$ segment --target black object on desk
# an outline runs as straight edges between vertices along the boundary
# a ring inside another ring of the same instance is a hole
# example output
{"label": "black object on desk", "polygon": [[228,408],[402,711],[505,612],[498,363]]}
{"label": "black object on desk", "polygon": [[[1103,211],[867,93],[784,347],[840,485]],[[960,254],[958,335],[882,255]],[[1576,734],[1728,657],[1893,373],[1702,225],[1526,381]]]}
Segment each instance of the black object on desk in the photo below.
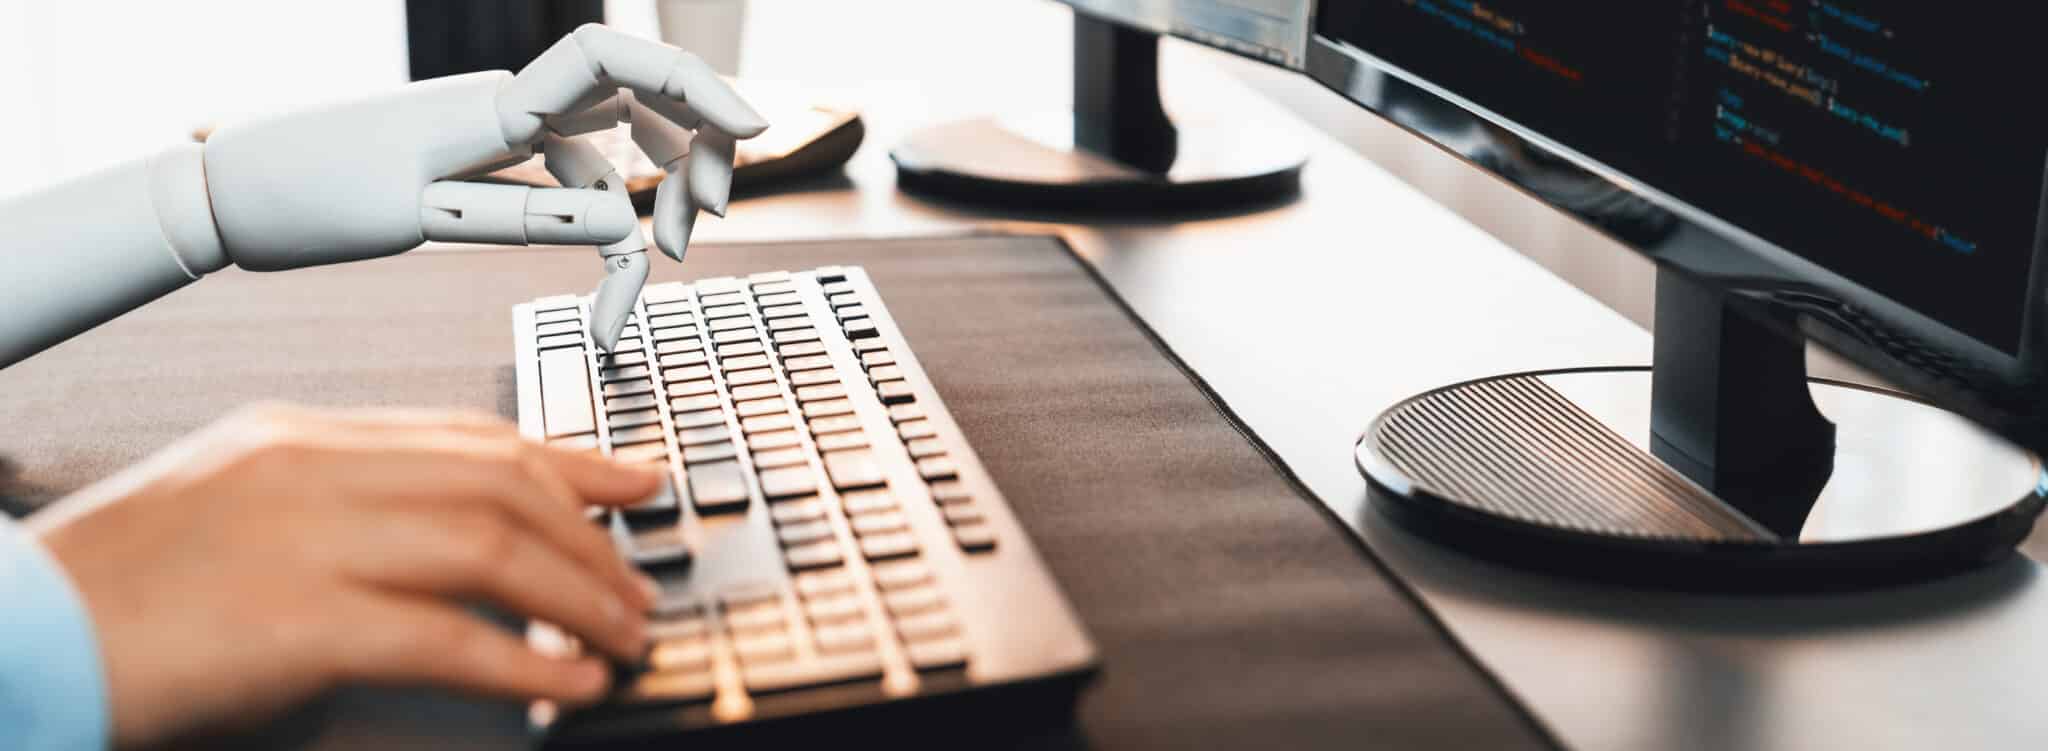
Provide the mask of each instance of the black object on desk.
{"label": "black object on desk", "polygon": [[1013,122],[981,119],[942,124],[915,133],[891,151],[903,190],[934,197],[1021,210],[1060,209],[1135,215],[1190,209],[1258,208],[1297,194],[1305,155],[1287,137],[1251,123],[1213,122],[1175,124],[1165,111],[1158,85],[1158,34],[1076,12],[1074,20],[1074,105],[1072,113],[1056,113]]}

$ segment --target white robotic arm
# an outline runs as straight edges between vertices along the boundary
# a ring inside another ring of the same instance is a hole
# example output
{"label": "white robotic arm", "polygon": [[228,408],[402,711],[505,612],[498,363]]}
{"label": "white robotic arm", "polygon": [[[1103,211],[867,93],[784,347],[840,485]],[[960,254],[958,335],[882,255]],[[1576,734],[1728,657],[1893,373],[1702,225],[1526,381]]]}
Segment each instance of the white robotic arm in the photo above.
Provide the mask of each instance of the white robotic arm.
{"label": "white robotic arm", "polygon": [[[698,208],[722,215],[729,195],[734,142],[765,131],[767,123],[701,60],[676,48],[589,24],[561,40],[515,76],[500,70],[413,83],[382,95],[219,130],[203,145],[185,145],[0,205],[0,228],[12,247],[1,252],[0,367],[4,367],[231,264],[254,270],[281,270],[403,253],[427,240],[512,244],[597,244],[607,273],[594,301],[591,329],[601,348],[610,350],[648,273],[645,245],[623,181],[597,150],[574,136],[628,121],[637,144],[669,173],[657,189],[655,243],[670,257],[681,261]],[[537,147],[564,188],[550,189],[460,181],[532,157]]]}

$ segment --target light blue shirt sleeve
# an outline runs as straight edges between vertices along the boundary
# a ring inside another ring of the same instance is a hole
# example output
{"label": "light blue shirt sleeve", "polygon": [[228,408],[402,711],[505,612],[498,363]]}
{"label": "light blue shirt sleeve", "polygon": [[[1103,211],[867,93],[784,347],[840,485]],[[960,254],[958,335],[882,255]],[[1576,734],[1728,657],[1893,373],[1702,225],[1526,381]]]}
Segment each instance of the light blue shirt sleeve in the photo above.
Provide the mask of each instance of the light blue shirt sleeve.
{"label": "light blue shirt sleeve", "polygon": [[108,747],[110,722],[107,691],[95,633],[84,601],[58,563],[33,536],[0,515],[0,746],[21,751],[67,751]]}

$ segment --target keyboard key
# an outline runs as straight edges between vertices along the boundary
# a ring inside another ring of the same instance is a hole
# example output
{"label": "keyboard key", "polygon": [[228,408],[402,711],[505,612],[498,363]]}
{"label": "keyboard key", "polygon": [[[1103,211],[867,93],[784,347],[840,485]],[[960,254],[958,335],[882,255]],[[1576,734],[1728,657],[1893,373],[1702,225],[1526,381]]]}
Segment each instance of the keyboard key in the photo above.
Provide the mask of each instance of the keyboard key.
{"label": "keyboard key", "polygon": [[607,416],[606,421],[609,427],[613,429],[613,440],[618,440],[620,430],[645,426],[654,426],[659,430],[660,417],[658,409],[649,409],[615,412]]}
{"label": "keyboard key", "polygon": [[708,643],[701,639],[663,641],[656,644],[650,653],[648,663],[651,670],[658,672],[683,671],[704,671],[710,669],[711,650]]}
{"label": "keyboard key", "polygon": [[898,432],[904,440],[910,440],[933,437],[937,434],[931,423],[927,420],[913,420],[898,424]]}
{"label": "keyboard key", "polygon": [[613,459],[621,463],[666,462],[668,458],[668,452],[666,444],[661,441],[645,443],[627,446],[615,446],[612,455]]}
{"label": "keyboard key", "polygon": [[742,301],[736,300],[730,303],[721,305],[706,305],[703,310],[703,314],[706,320],[738,316],[743,317],[748,315],[748,308]]}
{"label": "keyboard key", "polygon": [[863,620],[864,614],[859,598],[849,595],[831,597],[824,597],[808,600],[805,604],[805,612],[812,622],[822,624]]}
{"label": "keyboard key", "polygon": [[908,441],[906,447],[913,458],[921,459],[945,455],[946,448],[943,442],[936,438],[922,438]]}
{"label": "keyboard key", "polygon": [[820,451],[832,451],[850,449],[864,448],[869,446],[868,438],[864,432],[855,431],[836,433],[818,436],[817,443]]}
{"label": "keyboard key", "polygon": [[834,383],[828,383],[803,387],[796,389],[796,397],[800,403],[812,401],[843,398],[847,395],[842,384]]}
{"label": "keyboard key", "polygon": [[945,605],[945,600],[938,588],[926,586],[905,589],[884,593],[883,598],[884,603],[891,615],[898,618],[942,610]]}
{"label": "keyboard key", "polygon": [[734,344],[744,342],[757,342],[759,338],[758,332],[752,328],[751,323],[747,323],[745,328],[714,332],[712,339],[715,344],[720,346],[720,353],[724,352],[724,345]]}
{"label": "keyboard key", "polygon": [[793,447],[789,447],[757,452],[753,454],[754,462],[757,468],[766,469],[797,466],[806,464],[806,458],[801,448]]}
{"label": "keyboard key", "polygon": [[803,306],[799,304],[781,304],[779,305],[768,305],[763,307],[761,312],[764,319],[771,319],[806,316]]}
{"label": "keyboard key", "polygon": [[708,513],[733,510],[743,506],[750,500],[744,474],[737,462],[725,461],[698,465],[690,468],[687,476],[693,500],[699,512]]}
{"label": "keyboard key", "polygon": [[853,592],[853,579],[843,570],[836,570],[807,572],[796,575],[795,584],[798,592],[806,599],[820,598]]}
{"label": "keyboard key", "polygon": [[656,318],[650,318],[650,323],[661,316],[669,314],[683,314],[686,320],[690,307],[687,301],[677,300],[651,303],[646,306],[648,314]]}
{"label": "keyboard key", "polygon": [[825,434],[859,430],[863,427],[857,416],[848,414],[816,418],[809,420],[809,427],[814,434]]}
{"label": "keyboard key", "polygon": [[811,687],[875,679],[880,677],[882,670],[879,655],[871,651],[856,651],[820,657],[815,660],[798,662],[754,663],[743,663],[741,673],[747,691],[751,694],[765,694]]}
{"label": "keyboard key", "polygon": [[636,542],[628,558],[638,567],[651,571],[675,568],[687,565],[691,559],[691,551],[681,537],[657,543],[644,543]]}
{"label": "keyboard key", "polygon": [[777,351],[780,356],[787,358],[822,355],[828,352],[822,342],[810,341],[778,346]]}
{"label": "keyboard key", "polygon": [[801,300],[800,296],[792,292],[790,293],[779,293],[757,296],[757,303],[764,307],[799,304]]}
{"label": "keyboard key", "polygon": [[764,354],[755,354],[723,359],[721,363],[722,367],[728,371],[768,367],[772,364],[770,358]]}
{"label": "keyboard key", "polygon": [[920,642],[912,642],[906,645],[907,656],[914,668],[920,671],[929,671],[953,668],[964,666],[967,661],[966,645],[958,639],[940,639]]}
{"label": "keyboard key", "polygon": [[863,365],[881,365],[894,364],[894,358],[888,354],[886,345],[882,339],[871,332],[865,336],[850,334],[850,343],[855,351],[864,355],[873,354],[878,356],[878,362],[868,362],[864,361]]}
{"label": "keyboard key", "polygon": [[824,654],[842,654],[850,652],[865,652],[873,649],[875,645],[873,633],[865,623],[850,623],[817,627],[813,632],[818,651]]}
{"label": "keyboard key", "polygon": [[[660,521],[664,522],[672,520],[680,513],[680,507],[669,479],[664,479],[659,489],[645,501],[620,509],[620,513],[624,515],[629,524],[644,523],[651,521]],[[672,535],[668,538],[680,546],[681,538],[677,535]],[[637,538],[636,545],[632,555],[638,561]],[[659,537],[650,537],[650,542],[660,543]],[[685,548],[681,553],[686,560],[689,552]]]}
{"label": "keyboard key", "polygon": [[884,380],[875,384],[876,392],[880,399],[886,404],[894,405],[914,401],[915,395],[907,381],[901,380]]}
{"label": "keyboard key", "polygon": [[899,532],[907,529],[908,523],[901,513],[892,511],[858,516],[851,520],[853,529],[857,535],[864,537],[877,534]]}
{"label": "keyboard key", "polygon": [[743,665],[787,661],[795,655],[790,640],[785,632],[771,632],[736,638],[733,642],[734,649]]}
{"label": "keyboard key", "polygon": [[685,325],[680,326],[659,327],[652,329],[649,337],[658,343],[682,339],[695,339],[701,334],[699,327]]}
{"label": "keyboard key", "polygon": [[750,449],[757,451],[797,446],[801,443],[797,433],[792,430],[782,430],[755,434],[748,437],[747,442]]}
{"label": "keyboard key", "polygon": [[711,378],[712,374],[710,367],[703,365],[693,365],[684,367],[666,368],[663,372],[664,383],[674,383],[684,381],[691,381]]}
{"label": "keyboard key", "polygon": [[883,484],[884,476],[872,453],[864,449],[825,452],[824,457],[825,465],[835,487],[842,490],[879,485]]}
{"label": "keyboard key", "polygon": [[682,453],[684,462],[691,465],[737,458],[737,447],[730,441],[719,442],[687,446],[683,448]]}
{"label": "keyboard key", "polygon": [[851,293],[832,294],[828,298],[828,302],[833,308],[838,309],[858,304],[861,302],[856,295]]}
{"label": "keyboard key", "polygon": [[807,317],[788,317],[774,319],[767,322],[772,336],[774,332],[809,328],[813,327]]}
{"label": "keyboard key", "polygon": [[792,547],[829,540],[833,539],[833,532],[830,524],[822,519],[786,525],[779,528],[777,532],[778,540],[786,547]]}
{"label": "keyboard key", "polygon": [[716,692],[715,674],[710,672],[650,672],[638,676],[616,697],[620,702],[642,704],[692,703],[710,700]]}
{"label": "keyboard key", "polygon": [[786,412],[777,413],[745,418],[742,422],[742,431],[748,433],[754,433],[793,428],[796,420]]}
{"label": "keyboard key", "polygon": [[931,496],[936,503],[943,505],[950,505],[956,503],[964,503],[971,500],[971,496],[964,484],[956,480],[943,480],[929,483]]}
{"label": "keyboard key", "polygon": [[657,362],[664,368],[673,367],[683,367],[708,362],[708,355],[701,351],[689,351],[662,355]]}
{"label": "keyboard key", "polygon": [[543,399],[542,412],[547,438],[594,432],[597,426],[590,399],[589,372],[586,360],[580,351],[552,350],[540,353],[540,376]]}
{"label": "keyboard key", "polygon": [[837,372],[830,368],[821,368],[808,370],[794,371],[789,374],[792,385],[800,387],[814,385],[840,382]]}
{"label": "keyboard key", "polygon": [[916,462],[921,476],[927,480],[936,480],[953,478],[957,476],[957,467],[954,461],[948,457],[941,456],[921,459]]}
{"label": "keyboard key", "polygon": [[[719,383],[710,379],[700,379],[700,381],[684,381],[684,383],[670,383],[667,390],[671,400],[675,397],[709,397],[716,400],[719,395]],[[688,407],[688,409],[709,409],[709,407]],[[674,406],[674,400],[670,405]]]}
{"label": "keyboard key", "polygon": [[778,397],[765,398],[741,401],[735,405],[735,411],[743,418],[786,412],[786,407],[783,401]]}
{"label": "keyboard key", "polygon": [[653,385],[651,381],[643,379],[634,381],[605,383],[602,388],[603,396],[608,399],[618,397],[652,393]]}
{"label": "keyboard key", "polygon": [[647,357],[644,352],[636,351],[603,354],[599,358],[599,364],[603,367],[620,367],[630,365],[644,365],[647,361]]}
{"label": "keyboard key", "polygon": [[673,418],[675,426],[680,430],[706,427],[711,426],[722,426],[726,424],[726,417],[724,411],[717,409],[708,409],[676,413]]}
{"label": "keyboard key", "polygon": [[751,400],[779,396],[781,392],[779,385],[772,383],[739,386],[731,390],[732,398],[736,401]]}
{"label": "keyboard key", "polygon": [[955,539],[962,549],[971,552],[986,552],[994,549],[996,545],[996,540],[993,530],[988,525],[979,523],[955,525],[953,531]]}
{"label": "keyboard key", "polygon": [[884,381],[897,380],[905,378],[900,366],[894,365],[886,365],[873,368],[868,371],[869,378],[872,382],[879,383]]}
{"label": "keyboard key", "polygon": [[773,371],[767,368],[759,368],[748,370],[741,370],[728,373],[727,381],[730,386],[740,386],[761,383],[772,383],[776,380]]}
{"label": "keyboard key", "polygon": [[814,341],[819,338],[814,328],[796,328],[771,332],[771,338],[778,344]]}
{"label": "keyboard key", "polygon": [[897,630],[906,642],[928,641],[955,635],[958,631],[957,623],[949,612],[941,611],[895,619]]}
{"label": "keyboard key", "polygon": [[864,352],[861,356],[863,366],[868,367],[872,367],[895,364],[895,360],[889,352],[881,350]]}
{"label": "keyboard key", "polygon": [[878,563],[873,566],[873,574],[877,587],[885,592],[919,586],[932,581],[932,572],[922,561],[912,559]]}
{"label": "keyboard key", "polygon": [[780,602],[781,590],[778,584],[770,582],[757,582],[730,586],[719,593],[719,600],[722,606],[728,609],[738,609],[773,602]]}
{"label": "keyboard key", "polygon": [[780,603],[773,602],[765,604],[742,608],[727,610],[724,614],[724,622],[728,630],[735,632],[771,631],[780,633],[786,630],[786,622]]}
{"label": "keyboard key", "polygon": [[843,561],[841,550],[836,542],[820,542],[786,549],[784,553],[785,561],[790,568],[799,571],[840,565]]}
{"label": "keyboard key", "polygon": [[978,507],[967,503],[958,503],[942,507],[942,512],[949,525],[961,525],[981,523],[984,518]]}
{"label": "keyboard key", "polygon": [[785,360],[784,365],[788,370],[803,370],[833,367],[833,362],[829,355],[820,354],[792,357]]}
{"label": "keyboard key", "polygon": [[730,432],[722,420],[721,423],[707,427],[679,430],[677,435],[678,443],[685,446],[718,442],[730,440]]}
{"label": "keyboard key", "polygon": [[[794,285],[787,281],[773,281],[771,282],[758,282],[752,285],[752,290],[756,295],[789,292],[795,291]],[[789,276],[787,272],[764,272],[759,274],[752,275],[748,278],[753,281],[757,278],[766,279],[779,274],[781,279],[785,279]]]}
{"label": "keyboard key", "polygon": [[651,378],[651,371],[645,364],[640,365],[630,365],[619,367],[602,369],[598,372],[600,380],[606,382]]}
{"label": "keyboard key", "polygon": [[615,344],[614,351],[624,352],[641,350],[643,344],[641,339],[636,337],[628,337],[622,336]]}
{"label": "keyboard key", "polygon": [[865,307],[860,304],[854,304],[836,308],[835,313],[839,320],[843,321],[853,318],[863,318],[867,315]]}
{"label": "keyboard key", "polygon": [[611,431],[611,438],[614,444],[632,444],[650,441],[658,441],[662,438],[665,430],[658,422],[654,424],[645,424],[621,430],[615,429]]}
{"label": "keyboard key", "polygon": [[581,357],[580,349],[584,343],[583,335],[579,332],[541,336],[537,338],[537,348],[544,352],[559,350],[575,350],[570,353]]}
{"label": "keyboard key", "polygon": [[772,520],[778,525],[788,525],[820,520],[826,518],[825,502],[815,497],[780,501],[771,505],[770,512]]}
{"label": "keyboard key", "polygon": [[702,604],[693,596],[683,592],[669,591],[662,593],[648,615],[658,622],[681,620],[700,619],[702,615]]}
{"label": "keyboard key", "polygon": [[858,515],[898,509],[898,504],[889,491],[882,489],[845,492],[841,494],[842,505],[849,515]]}
{"label": "keyboard key", "polygon": [[806,418],[815,418],[854,413],[853,407],[850,400],[844,399],[833,399],[807,403],[803,405],[803,412]]}
{"label": "keyboard key", "polygon": [[608,413],[612,413],[653,408],[659,404],[658,398],[652,394],[642,394],[605,400],[605,408]]}
{"label": "keyboard key", "polygon": [[648,327],[653,328],[672,327],[692,323],[692,317],[688,314],[680,311],[675,313],[653,315],[648,320]]}
{"label": "keyboard key", "polygon": [[580,321],[580,312],[573,304],[569,307],[535,312],[535,319],[537,324],[544,324],[568,321]]}
{"label": "keyboard key", "polygon": [[660,342],[656,345],[655,350],[657,354],[668,354],[700,351],[704,349],[704,343],[700,338],[690,337]]}
{"label": "keyboard key", "polygon": [[913,555],[919,551],[915,537],[906,533],[893,533],[864,537],[859,541],[863,556],[870,560],[882,560]]}
{"label": "keyboard key", "polygon": [[728,357],[738,355],[757,354],[765,351],[764,345],[758,340],[743,341],[720,344],[716,347],[720,357]]}
{"label": "keyboard key", "polygon": [[840,281],[833,282],[822,285],[822,290],[828,297],[855,292],[855,288],[850,282]]}
{"label": "keyboard key", "polygon": [[742,292],[724,292],[705,296],[700,298],[699,303],[706,307],[707,311],[714,306],[744,305],[746,298]]}
{"label": "keyboard key", "polygon": [[691,600],[690,604],[693,609],[686,617],[663,618],[656,616],[648,622],[647,632],[651,638],[662,640],[688,640],[701,639],[709,634],[709,627],[701,612],[701,607]]}
{"label": "keyboard key", "polygon": [[817,480],[808,466],[796,466],[760,471],[759,476],[764,496],[771,498],[782,498],[813,494],[817,491]]}

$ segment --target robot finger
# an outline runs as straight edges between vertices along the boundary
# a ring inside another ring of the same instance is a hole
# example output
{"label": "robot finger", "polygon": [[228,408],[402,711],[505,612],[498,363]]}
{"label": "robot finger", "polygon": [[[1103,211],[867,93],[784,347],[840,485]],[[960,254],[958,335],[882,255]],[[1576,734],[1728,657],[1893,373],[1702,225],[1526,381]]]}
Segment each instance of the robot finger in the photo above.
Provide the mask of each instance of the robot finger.
{"label": "robot finger", "polygon": [[421,193],[421,235],[424,240],[518,245],[541,244],[611,245],[639,234],[638,218],[626,193],[568,188],[531,188],[524,186],[443,180],[430,183]]}
{"label": "robot finger", "polygon": [[[606,276],[596,291],[592,307],[591,335],[598,348],[608,352],[612,350],[638,297],[648,273],[648,265],[645,255],[646,242],[635,220],[634,232],[616,242],[600,246],[599,253],[605,265]],[[564,186],[626,196],[626,186],[620,174],[595,146],[579,138],[566,138],[551,134],[544,138],[542,146],[546,169]]]}
{"label": "robot finger", "polygon": [[697,218],[698,208],[689,186],[689,174],[687,169],[670,169],[657,188],[652,220],[656,245],[668,256],[680,262],[684,257]]}

